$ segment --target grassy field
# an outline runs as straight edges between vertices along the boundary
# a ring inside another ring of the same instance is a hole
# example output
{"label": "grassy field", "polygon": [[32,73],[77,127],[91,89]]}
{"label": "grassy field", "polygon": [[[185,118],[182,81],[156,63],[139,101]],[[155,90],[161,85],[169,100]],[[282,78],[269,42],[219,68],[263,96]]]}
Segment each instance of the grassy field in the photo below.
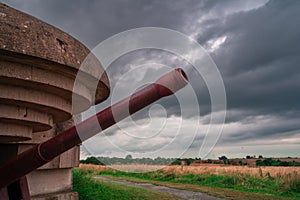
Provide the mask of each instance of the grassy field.
{"label": "grassy field", "polygon": [[[159,185],[204,192],[216,196],[228,199],[300,199],[300,178],[299,167],[269,167],[253,168],[238,166],[169,166],[155,172],[141,173],[127,173],[111,169],[103,166],[81,165],[80,168],[86,171],[91,171],[96,174],[129,180],[137,182],[150,182]],[[140,171],[147,166],[135,166],[135,170]],[[133,170],[134,166],[126,166]]]}
{"label": "grassy field", "polygon": [[114,199],[119,200],[130,200],[134,199],[147,200],[158,199],[167,200],[171,199],[178,200],[182,200],[179,197],[165,193],[156,191],[139,188],[129,186],[121,184],[98,180],[94,180],[91,176],[93,173],[88,172],[84,170],[75,169],[73,173],[73,184],[74,182],[73,190],[79,193],[79,200],[93,200],[97,199],[106,200],[110,200]]}

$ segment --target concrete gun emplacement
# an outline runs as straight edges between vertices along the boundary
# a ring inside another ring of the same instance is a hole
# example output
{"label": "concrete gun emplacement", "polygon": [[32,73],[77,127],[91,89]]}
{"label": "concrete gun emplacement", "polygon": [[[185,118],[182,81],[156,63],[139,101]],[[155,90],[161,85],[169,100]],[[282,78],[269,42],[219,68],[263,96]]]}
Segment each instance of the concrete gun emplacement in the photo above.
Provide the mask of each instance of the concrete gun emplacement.
{"label": "concrete gun emplacement", "polygon": [[[72,190],[72,169],[79,165],[80,144],[86,139],[91,137],[133,113],[152,103],[161,97],[172,94],[184,86],[188,81],[186,76],[181,69],[175,70],[155,83],[146,87],[141,91],[90,118],[74,127],[74,121],[78,121],[80,114],[96,104],[103,102],[108,98],[110,91],[109,79],[101,63],[94,55],[90,56],[91,51],[83,44],[67,33],[43,21],[4,4],[0,2],[1,23],[0,36],[0,142],[0,199],[6,200],[17,199],[31,199],[35,200],[46,199],[78,199],[78,193]],[[78,73],[82,73],[83,77],[77,82]],[[81,69],[86,64],[89,70]]]}
{"label": "concrete gun emplacement", "polygon": [[[72,127],[56,136],[44,142],[39,144],[7,161],[0,168],[0,188],[7,186],[32,171],[40,167],[50,161],[57,156],[77,145],[81,143],[85,140],[108,128],[121,120],[162,98],[173,94],[188,84],[188,78],[185,72],[180,67],[160,77],[156,82],[149,85],[130,96],[122,100],[107,108],[77,125]],[[86,133],[85,135],[81,135],[82,131]]]}

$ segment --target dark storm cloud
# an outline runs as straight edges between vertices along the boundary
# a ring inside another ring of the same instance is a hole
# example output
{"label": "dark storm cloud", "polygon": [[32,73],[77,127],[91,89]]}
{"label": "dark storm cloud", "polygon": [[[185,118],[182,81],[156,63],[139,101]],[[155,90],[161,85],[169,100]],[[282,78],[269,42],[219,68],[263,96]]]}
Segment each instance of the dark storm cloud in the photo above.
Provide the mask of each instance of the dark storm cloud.
{"label": "dark storm cloud", "polygon": [[300,1],[271,1],[264,6],[257,9],[246,12],[237,13],[230,16],[222,23],[215,26],[210,32],[215,32],[216,37],[227,36],[225,43],[212,55],[222,73],[225,83],[228,100],[229,108],[252,109],[256,109],[258,113],[266,112],[276,114],[279,112],[285,112],[299,110],[300,90],[300,70],[299,66],[300,60],[300,23],[298,19],[300,18]]}
{"label": "dark storm cloud", "polygon": [[[285,119],[279,118],[281,119],[272,119],[273,121],[262,127],[255,127],[254,123],[253,125],[252,123],[250,128],[250,126],[244,126],[248,128],[249,129],[230,134],[225,140],[227,141],[225,142],[240,141],[245,141],[255,139],[272,139],[278,137],[289,137],[299,133],[300,127],[300,125],[298,119]],[[276,121],[276,124],[273,123]],[[259,124],[259,122],[255,124]],[[265,121],[260,121],[263,122]]]}

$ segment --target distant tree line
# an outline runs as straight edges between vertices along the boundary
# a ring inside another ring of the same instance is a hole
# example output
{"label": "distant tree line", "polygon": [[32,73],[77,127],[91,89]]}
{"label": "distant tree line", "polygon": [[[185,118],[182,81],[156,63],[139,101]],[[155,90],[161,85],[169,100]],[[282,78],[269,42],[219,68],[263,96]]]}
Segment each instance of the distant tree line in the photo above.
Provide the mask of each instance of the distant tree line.
{"label": "distant tree line", "polygon": [[99,161],[96,157],[89,157],[84,160],[80,160],[80,163],[85,164],[89,164],[100,165],[104,165],[101,161],[100,163],[100,159]]}
{"label": "distant tree line", "polygon": [[282,161],[278,159],[276,160],[271,159],[273,158],[267,158],[263,160],[260,159],[256,160],[256,166],[300,166],[300,162],[299,162],[291,161],[293,162]]}
{"label": "distant tree line", "polygon": [[[292,161],[282,161],[278,159],[266,158],[263,159],[263,156],[261,155],[258,156],[258,158],[254,155],[255,156],[251,156],[247,155],[246,158],[240,159],[229,159],[225,156],[218,157],[221,162],[222,160],[222,164],[227,165],[238,165],[243,166],[241,165],[246,165],[267,166],[300,166],[300,162]],[[253,159],[256,161],[250,162],[248,161]],[[291,159],[291,157],[288,157],[288,159]]]}
{"label": "distant tree line", "polygon": [[255,162],[255,160],[248,162],[252,159],[256,159],[256,156],[246,156],[246,158],[233,159],[229,159],[225,156],[219,157],[219,160],[215,160],[209,159],[205,160],[201,160],[201,158],[164,158],[160,157],[154,158],[134,158],[130,155],[128,155],[124,158],[112,157],[89,157],[84,160],[80,160],[80,163],[87,164],[103,165],[124,164],[135,164],[158,165],[189,165],[195,162],[196,163],[222,164],[227,165],[236,165],[243,166],[241,165],[272,166],[300,166],[300,162],[292,161],[282,161],[278,159],[267,158],[263,159],[264,158],[260,155]]}
{"label": "distant tree line", "polygon": [[164,158],[160,157],[154,158],[134,158],[130,155],[128,155],[124,158],[112,157],[89,157],[84,160],[80,160],[80,163],[85,164],[105,165],[120,164],[138,164],[157,165],[181,165],[184,161],[185,165],[189,165],[196,160],[198,160],[198,158],[193,159],[193,158],[180,159],[178,158]]}
{"label": "distant tree line", "polygon": [[174,165],[189,165],[198,160],[201,160],[201,158],[179,158],[175,159],[172,163],[169,164]]}

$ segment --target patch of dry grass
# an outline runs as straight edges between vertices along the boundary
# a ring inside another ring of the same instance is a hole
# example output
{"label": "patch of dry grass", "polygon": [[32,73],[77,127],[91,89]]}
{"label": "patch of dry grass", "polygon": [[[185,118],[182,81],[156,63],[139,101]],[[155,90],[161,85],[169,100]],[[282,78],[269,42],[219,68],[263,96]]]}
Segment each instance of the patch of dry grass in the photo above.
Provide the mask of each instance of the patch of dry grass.
{"label": "patch of dry grass", "polygon": [[108,168],[109,170],[109,167],[100,165],[86,164],[81,164],[80,163],[79,168],[85,171],[92,171],[96,173],[99,173],[107,170]]}
{"label": "patch of dry grass", "polygon": [[219,174],[223,175],[242,174],[246,174],[254,176],[269,175],[273,177],[278,176],[285,176],[289,174],[291,174],[296,177],[300,178],[300,167],[259,167],[237,166],[225,166],[219,165],[203,166],[199,165],[201,166],[168,166],[163,168],[164,171],[170,171],[181,174],[187,174],[191,173],[196,174],[214,174],[219,175]]}
{"label": "patch of dry grass", "polygon": [[80,164],[80,168],[86,170],[92,170],[97,173],[104,171],[110,168],[116,169],[121,171],[130,172],[135,172],[137,173],[142,172],[153,171],[161,169],[167,172],[172,172],[178,174],[206,174],[225,175],[242,174],[246,174],[254,176],[264,176],[281,177],[285,177],[289,176],[289,179],[297,178],[300,179],[300,167],[259,167],[237,166],[226,166],[218,165],[182,166],[169,166],[147,165],[118,165],[106,166],[87,164]]}

